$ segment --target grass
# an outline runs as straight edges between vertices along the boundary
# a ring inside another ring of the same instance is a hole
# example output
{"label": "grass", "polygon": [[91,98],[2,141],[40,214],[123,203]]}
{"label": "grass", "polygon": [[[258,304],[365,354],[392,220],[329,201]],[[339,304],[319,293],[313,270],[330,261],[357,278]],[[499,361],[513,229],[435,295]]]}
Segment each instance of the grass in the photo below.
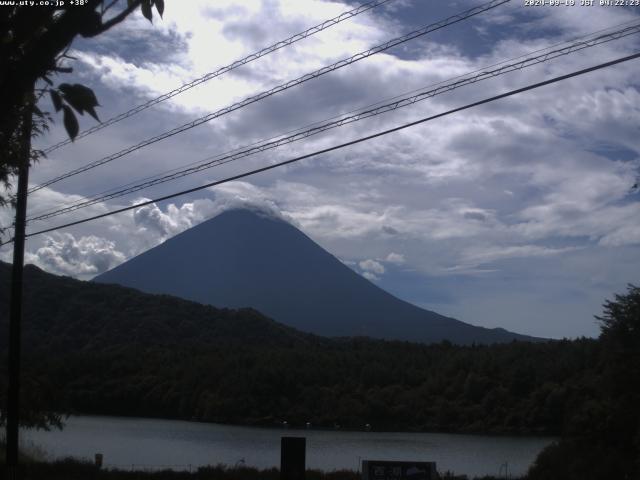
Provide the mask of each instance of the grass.
{"label": "grass", "polygon": [[[230,467],[223,465],[200,467],[192,471],[158,470],[127,470],[107,468],[99,468],[90,462],[69,458],[53,461],[46,461],[47,456],[39,447],[31,445],[22,446],[20,452],[20,460],[22,473],[21,480],[280,480],[280,471],[276,468],[262,470],[249,467]],[[306,480],[361,480],[361,474],[351,470],[340,470],[329,472],[317,470],[306,470]],[[465,475],[457,475],[451,472],[440,473],[440,480],[498,480],[498,477],[489,476],[470,479]],[[0,439],[0,479],[4,477],[5,445],[3,439]],[[511,477],[510,480],[525,480]]]}
{"label": "grass", "polygon": [[[97,468],[94,464],[69,458],[52,462],[32,461],[24,464],[24,480],[280,480],[280,472],[277,468],[263,470],[247,467],[227,467],[222,465],[201,467],[192,472],[167,470],[157,471],[131,471]],[[327,472],[316,470],[307,470],[306,475],[306,480],[360,480],[360,474],[354,471],[346,470]],[[470,480],[465,476],[459,476],[448,472],[440,476],[441,480]],[[482,477],[474,480],[497,480],[497,477]]]}
{"label": "grass", "polygon": [[[110,469],[99,469],[92,463],[78,461],[74,459],[66,459],[53,462],[32,462],[24,465],[24,480],[181,480],[280,480],[280,473],[278,469],[270,469],[262,470],[246,467],[237,467],[215,466],[201,467],[192,472],[167,470],[155,471],[130,471]],[[352,471],[323,472],[315,470],[308,470],[306,476],[306,480],[359,480],[361,475]]]}

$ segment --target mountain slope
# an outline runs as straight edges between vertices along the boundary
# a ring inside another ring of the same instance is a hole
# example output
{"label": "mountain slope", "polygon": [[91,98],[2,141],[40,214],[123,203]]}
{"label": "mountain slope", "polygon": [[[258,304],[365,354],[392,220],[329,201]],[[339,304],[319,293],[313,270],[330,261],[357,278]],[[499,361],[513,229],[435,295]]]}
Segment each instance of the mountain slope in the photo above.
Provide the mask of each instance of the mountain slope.
{"label": "mountain slope", "polygon": [[488,329],[474,326],[422,309],[396,298],[355,273],[297,229],[283,221],[250,210],[231,210],[182,233],[154,248],[95,278],[99,283],[114,283],[139,289],[146,292],[169,294],[202,303],[229,308],[252,307],[280,322],[300,330],[326,336],[360,336],[431,343],[446,339],[459,344],[504,342],[516,339],[527,340],[532,338],[514,334],[502,329]]}
{"label": "mountain slope", "polygon": [[[280,324],[251,309],[233,310],[217,308],[166,295],[152,295],[118,285],[103,285],[50,274],[28,264],[25,268],[24,315],[22,326],[26,349],[35,348],[53,351],[85,350],[89,352],[123,346],[138,345],[168,346],[183,345],[214,347],[231,344],[238,346],[259,345],[263,347],[285,346],[295,342],[309,342],[312,336]],[[0,340],[5,340],[6,330],[3,323],[8,320],[11,265],[0,261],[0,320],[4,326],[0,330]],[[0,351],[7,346],[5,341],[0,343]]]}

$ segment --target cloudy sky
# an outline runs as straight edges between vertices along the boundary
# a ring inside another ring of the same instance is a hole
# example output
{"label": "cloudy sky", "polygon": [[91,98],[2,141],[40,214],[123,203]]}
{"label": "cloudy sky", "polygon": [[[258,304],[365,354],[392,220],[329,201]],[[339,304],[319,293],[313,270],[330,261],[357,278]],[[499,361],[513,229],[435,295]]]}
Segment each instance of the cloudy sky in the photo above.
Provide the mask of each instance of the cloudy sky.
{"label": "cloudy sky", "polygon": [[[453,115],[298,163],[164,202],[30,239],[26,260],[54,273],[88,279],[229,208],[256,205],[287,219],[354,270],[402,299],[470,323],[548,337],[592,336],[599,331],[593,315],[601,312],[602,301],[640,281],[640,194],[634,188],[640,165],[640,94],[635,60]],[[563,42],[640,19],[640,8],[564,6],[525,7],[524,0],[513,0],[505,5],[320,77],[40,191],[30,197],[30,213],[36,213],[272,137]],[[164,17],[150,24],[138,13],[100,38],[75,43],[74,73],[58,77],[59,82],[82,83],[94,89],[102,105],[98,113],[103,120],[356,6],[354,2],[317,0],[168,0]],[[53,152],[31,171],[32,186],[297,77],[479,4],[475,1],[393,0],[375,9],[208,82],[129,119]],[[209,182],[383,130],[494,95],[638,51],[639,35],[634,35],[468,86],[410,106],[124,197],[28,226],[32,232]],[[48,135],[37,140],[42,148],[65,138],[59,117]],[[0,223],[10,224],[11,211],[0,211]],[[92,127],[94,120],[82,117],[81,128]],[[0,256],[7,261],[12,250],[3,246]]]}

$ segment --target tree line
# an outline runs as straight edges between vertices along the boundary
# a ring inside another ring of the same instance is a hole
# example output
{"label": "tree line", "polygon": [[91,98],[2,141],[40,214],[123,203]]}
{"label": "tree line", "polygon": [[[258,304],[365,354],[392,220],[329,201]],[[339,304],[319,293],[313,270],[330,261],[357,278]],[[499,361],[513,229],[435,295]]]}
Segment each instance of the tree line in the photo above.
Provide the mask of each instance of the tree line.
{"label": "tree line", "polygon": [[[296,427],[559,435],[564,440],[543,453],[536,467],[553,466],[575,449],[574,457],[600,459],[591,449],[610,455],[606,463],[635,468],[639,447],[640,361],[640,291],[634,287],[605,306],[601,338],[528,343],[458,346],[445,342],[429,345],[358,338],[329,339],[303,333],[274,322],[252,309],[238,310],[218,309],[167,296],[156,296],[113,285],[94,284],[50,275],[30,266],[27,271],[24,330],[25,383],[23,396],[35,414],[24,414],[35,425],[62,419],[52,414],[44,419],[35,413],[44,411],[171,418],[251,425],[288,425]],[[8,294],[8,267],[3,263],[0,280],[2,326],[6,326],[5,298]],[[6,328],[2,328],[0,348],[6,348]]]}

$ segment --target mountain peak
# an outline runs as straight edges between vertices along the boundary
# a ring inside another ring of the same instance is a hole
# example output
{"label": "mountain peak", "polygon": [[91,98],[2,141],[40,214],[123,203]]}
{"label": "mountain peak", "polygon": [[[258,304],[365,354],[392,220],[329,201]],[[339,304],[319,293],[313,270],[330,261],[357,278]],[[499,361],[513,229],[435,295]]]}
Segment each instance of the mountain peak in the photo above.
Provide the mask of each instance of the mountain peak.
{"label": "mountain peak", "polygon": [[280,322],[300,330],[326,336],[367,336],[378,338],[424,342],[435,342],[447,339],[455,343],[493,343],[528,338],[502,330],[477,327],[416,307],[389,294],[353,271],[280,216],[258,208],[232,208],[166,241],[162,244],[95,278],[95,282],[120,284],[151,293],[164,293],[215,306],[233,308],[252,307]]}
{"label": "mountain peak", "polygon": [[206,221],[211,221],[221,216],[225,216],[242,217],[247,219],[256,217],[266,219],[276,220],[286,222],[287,220],[280,213],[262,206],[254,205],[248,205],[241,207],[233,207],[223,211]]}

